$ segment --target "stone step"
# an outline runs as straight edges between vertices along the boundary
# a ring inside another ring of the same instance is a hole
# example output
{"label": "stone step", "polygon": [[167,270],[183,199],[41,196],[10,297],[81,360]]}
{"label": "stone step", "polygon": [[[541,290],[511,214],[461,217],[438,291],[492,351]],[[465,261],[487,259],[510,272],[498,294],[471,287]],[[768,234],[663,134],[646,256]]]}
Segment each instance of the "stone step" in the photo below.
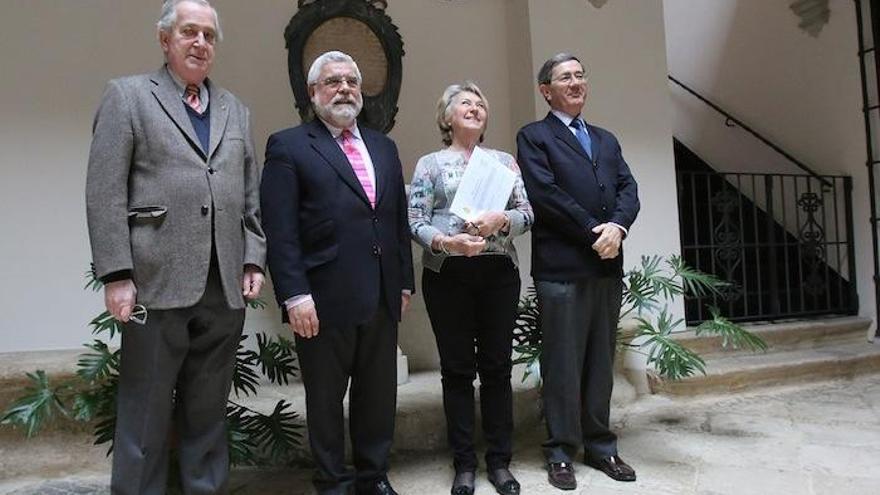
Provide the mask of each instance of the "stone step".
{"label": "stone step", "polygon": [[[393,448],[397,452],[435,451],[446,447],[446,426],[442,398],[441,378],[439,370],[410,373],[408,382],[398,386],[397,407]],[[231,397],[233,401],[257,411],[265,413],[271,412],[278,400],[286,400],[299,415],[304,424],[306,419],[305,391],[300,381],[286,386],[267,385],[259,388],[257,396],[240,398]],[[539,392],[532,379],[524,383],[521,379],[524,368],[518,366],[514,369],[513,388],[514,414],[514,425],[516,429],[529,428],[539,423],[541,417]],[[477,400],[477,425],[479,425],[479,381],[475,385]],[[348,408],[348,396],[344,402],[346,413]],[[309,444],[305,440],[303,444],[306,449]],[[302,456],[307,457],[307,452],[303,451]]]}
{"label": "stone step", "polygon": [[709,393],[729,393],[751,388],[839,378],[848,378],[864,373],[880,372],[880,345],[870,343],[863,336],[828,342],[821,346],[751,354],[714,355],[707,358],[707,374],[694,376],[680,381],[666,381],[654,380],[651,387],[654,392],[676,395],[695,395]]}
{"label": "stone step", "polygon": [[[771,349],[806,349],[821,346],[830,341],[845,339],[867,339],[867,331],[873,321],[868,318],[853,316],[851,317],[836,317],[775,323],[754,323],[744,324],[743,328],[761,337]],[[676,335],[676,339],[688,348],[705,358],[710,359],[717,355],[751,354],[749,350],[722,347],[722,338],[718,336],[697,336],[693,328]]]}
{"label": "stone step", "polygon": [[21,396],[26,387],[31,383],[26,374],[39,370],[45,371],[53,385],[58,385],[64,382],[75,378],[77,357],[88,349],[84,348],[80,350],[46,351],[37,351],[0,354],[0,411],[4,411],[14,400]]}

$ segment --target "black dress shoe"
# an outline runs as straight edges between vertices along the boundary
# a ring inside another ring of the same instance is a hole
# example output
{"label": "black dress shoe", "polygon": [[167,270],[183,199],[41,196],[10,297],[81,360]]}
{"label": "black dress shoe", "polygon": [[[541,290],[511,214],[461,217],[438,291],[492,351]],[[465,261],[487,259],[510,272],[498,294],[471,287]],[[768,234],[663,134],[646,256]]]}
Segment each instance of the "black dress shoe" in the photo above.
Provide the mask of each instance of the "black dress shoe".
{"label": "black dress shoe", "polygon": [[398,493],[393,489],[388,481],[384,479],[378,481],[372,486],[366,489],[358,489],[357,492],[358,495],[398,495]]}
{"label": "black dress shoe", "polygon": [[564,462],[548,463],[548,480],[551,485],[562,490],[574,490],[577,486],[576,478],[575,477],[573,467],[570,463]]}
{"label": "black dress shoe", "polygon": [[611,478],[618,481],[631,482],[636,480],[636,474],[633,468],[630,466],[617,455],[615,455],[599,459],[593,458],[587,455],[585,458],[585,463],[590,466],[601,471]]}
{"label": "black dress shoe", "polygon": [[503,467],[501,468],[493,469],[488,472],[488,478],[489,480],[495,488],[497,493],[501,495],[520,495],[520,485],[510,472],[508,468]]}
{"label": "black dress shoe", "polygon": [[462,471],[456,473],[451,490],[451,495],[473,495],[475,488],[475,473],[472,471]]}

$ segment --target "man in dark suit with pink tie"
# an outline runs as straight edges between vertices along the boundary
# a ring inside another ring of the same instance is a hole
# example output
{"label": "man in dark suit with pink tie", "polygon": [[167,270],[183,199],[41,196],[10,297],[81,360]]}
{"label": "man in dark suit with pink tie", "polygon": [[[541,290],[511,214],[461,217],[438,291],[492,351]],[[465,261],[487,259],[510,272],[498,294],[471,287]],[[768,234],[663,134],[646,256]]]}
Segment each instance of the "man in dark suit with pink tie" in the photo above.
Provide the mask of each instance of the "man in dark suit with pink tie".
{"label": "man in dark suit with pink tie", "polygon": [[[414,288],[411,251],[407,217],[407,203],[400,161],[395,144],[383,134],[357,125],[357,116],[362,108],[361,75],[356,63],[343,52],[326,52],[316,59],[308,73],[309,90],[317,120],[275,133],[268,140],[261,190],[261,203],[268,246],[268,262],[278,302],[296,337],[296,344],[306,395],[310,445],[318,469],[313,483],[320,494],[376,494],[395,494],[387,479],[388,457],[393,435],[396,400],[396,371],[397,327]],[[350,383],[350,429],[354,469],[345,466],[343,399]]]}

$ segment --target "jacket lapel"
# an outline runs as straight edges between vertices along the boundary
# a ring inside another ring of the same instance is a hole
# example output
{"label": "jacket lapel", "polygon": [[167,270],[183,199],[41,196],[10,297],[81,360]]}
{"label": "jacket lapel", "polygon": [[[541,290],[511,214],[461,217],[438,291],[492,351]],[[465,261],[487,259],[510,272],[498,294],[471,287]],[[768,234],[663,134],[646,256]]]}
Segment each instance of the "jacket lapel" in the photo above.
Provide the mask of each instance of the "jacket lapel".
{"label": "jacket lapel", "polygon": [[[546,118],[545,116],[545,121],[548,125],[556,138],[562,141],[578,154],[588,161],[590,160],[587,154],[581,146],[571,131],[556,116],[549,112]],[[595,153],[595,145],[591,148]],[[591,139],[595,135],[591,132]]]}
{"label": "jacket lapel", "polygon": [[312,146],[325,160],[351,189],[360,198],[369,206],[369,201],[346,156],[329,131],[320,120],[316,119],[310,123],[309,135],[312,139]]}
{"label": "jacket lapel", "polygon": [[175,125],[184,135],[190,144],[203,159],[207,159],[207,156],[202,148],[188,115],[184,107],[176,85],[164,66],[150,78],[154,85],[152,92],[165,112]]}
{"label": "jacket lapel", "polygon": [[209,80],[208,85],[210,93],[210,98],[209,102],[210,108],[210,126],[209,149],[208,157],[213,156],[224,134],[228,119],[228,115],[227,92],[222,88],[213,84]]}

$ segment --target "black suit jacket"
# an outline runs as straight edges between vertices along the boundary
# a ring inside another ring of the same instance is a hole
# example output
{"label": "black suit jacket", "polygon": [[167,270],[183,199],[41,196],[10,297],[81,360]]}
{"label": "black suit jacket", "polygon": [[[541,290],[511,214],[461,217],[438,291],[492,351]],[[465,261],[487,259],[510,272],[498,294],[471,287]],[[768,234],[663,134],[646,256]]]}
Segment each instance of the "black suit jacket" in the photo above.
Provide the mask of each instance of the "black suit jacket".
{"label": "black suit jacket", "polygon": [[587,130],[591,138],[592,162],[569,128],[550,112],[544,119],[527,125],[520,130],[517,136],[518,161],[529,198],[535,212],[535,221],[532,231],[532,276],[538,280],[564,281],[588,277],[622,276],[623,255],[611,260],[602,260],[591,247],[598,237],[590,230],[601,223],[613,222],[629,229],[636,217],[640,207],[637,192],[637,185],[623,157],[617,139],[609,131],[587,124]]}
{"label": "black suit jacket", "polygon": [[401,289],[414,290],[411,249],[407,217],[407,201],[399,156],[395,143],[382,134],[361,126],[360,131],[375,168],[377,197],[375,210],[370,204],[345,155],[326,127],[318,120],[275,133],[268,140],[261,186],[261,204],[268,248],[268,263],[279,305],[294,295],[311,294],[315,302],[321,326],[344,326],[365,322],[375,315],[382,293],[392,318],[400,320]]}

